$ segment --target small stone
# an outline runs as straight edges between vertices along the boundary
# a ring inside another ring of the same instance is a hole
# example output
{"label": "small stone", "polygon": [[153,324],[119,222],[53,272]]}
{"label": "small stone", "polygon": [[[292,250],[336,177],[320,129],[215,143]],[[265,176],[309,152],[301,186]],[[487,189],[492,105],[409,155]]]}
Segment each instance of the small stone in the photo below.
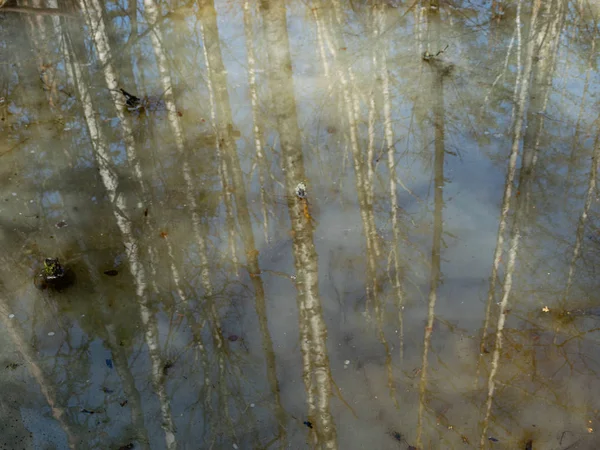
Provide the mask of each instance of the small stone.
{"label": "small stone", "polygon": [[9,314],[8,318],[9,317],[11,319],[15,317],[15,314]]}
{"label": "small stone", "polygon": [[255,406],[254,402],[253,404],[252,402],[250,405],[251,408],[254,408]]}
{"label": "small stone", "polygon": [[344,363],[346,365],[350,364],[350,361],[349,360],[345,360]]}
{"label": "small stone", "polygon": [[55,332],[50,332],[49,331],[48,336],[54,336],[55,334]]}

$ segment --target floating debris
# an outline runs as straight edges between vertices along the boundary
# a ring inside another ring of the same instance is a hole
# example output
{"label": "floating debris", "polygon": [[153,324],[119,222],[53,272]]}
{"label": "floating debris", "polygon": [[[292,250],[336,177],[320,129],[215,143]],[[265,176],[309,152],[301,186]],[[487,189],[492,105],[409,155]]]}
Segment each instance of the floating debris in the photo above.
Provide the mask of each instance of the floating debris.
{"label": "floating debris", "polygon": [[307,188],[305,183],[303,182],[301,182],[296,186],[295,191],[296,196],[302,199],[306,198],[307,196]]}
{"label": "floating debris", "polygon": [[126,100],[126,105],[128,110],[133,111],[131,110],[136,110],[142,108],[142,104],[140,98],[127,92],[123,89],[120,89],[121,93],[122,93]]}
{"label": "floating debris", "polygon": [[435,58],[441,54],[445,52],[448,47],[448,45],[445,45],[447,46],[443,49],[434,54],[429,52],[430,51],[425,51],[422,56],[422,59],[425,61],[430,61]]}
{"label": "floating debris", "polygon": [[105,275],[110,276],[117,276],[119,272],[115,269],[111,269],[103,272]]}
{"label": "floating debris", "polygon": [[160,97],[152,96],[144,96],[141,98],[129,93],[123,89],[119,89],[125,98],[125,105],[127,110],[133,113],[140,113],[148,111],[152,112],[166,109],[166,105],[164,101]]}
{"label": "floating debris", "polygon": [[106,387],[103,387],[101,388],[102,392],[103,392],[107,394],[111,394],[114,393],[114,390],[110,389]]}
{"label": "floating debris", "polygon": [[17,363],[10,363],[5,366],[6,369],[14,370],[23,364]]}
{"label": "floating debris", "polygon": [[57,291],[60,291],[70,286],[74,281],[74,273],[71,271],[66,269],[62,266],[57,258],[46,258],[44,261],[44,265],[42,269],[34,278],[34,284],[39,290],[49,289],[53,289]]}
{"label": "floating debris", "polygon": [[398,432],[394,430],[393,430],[389,432],[389,435],[395,439],[396,441],[401,442],[403,441],[403,436]]}
{"label": "floating debris", "polygon": [[229,337],[228,335],[228,340],[232,342],[234,342],[238,340],[240,338],[236,335],[230,335]]}
{"label": "floating debris", "polygon": [[488,437],[488,440],[492,442],[499,442],[499,440],[493,437]]}
{"label": "floating debris", "polygon": [[527,441],[525,446],[525,450],[533,450],[533,442],[531,439]]}
{"label": "floating debris", "polygon": [[44,262],[44,275],[47,280],[55,280],[63,277],[65,273],[64,269],[59,262],[58,258],[46,258]]}
{"label": "floating debris", "polygon": [[105,362],[108,368],[113,369],[113,363],[111,359],[106,359]]}
{"label": "floating debris", "polygon": [[9,314],[8,318],[9,317],[11,319],[15,317],[15,314]]}
{"label": "floating debris", "polygon": [[54,336],[55,334],[55,332],[51,332],[53,331],[49,332],[48,331],[48,336]]}
{"label": "floating debris", "polygon": [[308,427],[308,428],[312,429],[313,427],[312,423],[309,421],[305,421],[302,423]]}
{"label": "floating debris", "polygon": [[63,228],[68,226],[67,222],[63,220],[62,220],[57,223],[54,225],[58,228]]}
{"label": "floating debris", "polygon": [[124,400],[120,402],[119,403],[121,407],[124,407],[126,404],[127,406],[128,401],[129,400]]}
{"label": "floating debris", "polygon": [[92,415],[90,414],[95,414],[95,411],[86,409],[81,409],[80,412],[83,413],[88,414]]}

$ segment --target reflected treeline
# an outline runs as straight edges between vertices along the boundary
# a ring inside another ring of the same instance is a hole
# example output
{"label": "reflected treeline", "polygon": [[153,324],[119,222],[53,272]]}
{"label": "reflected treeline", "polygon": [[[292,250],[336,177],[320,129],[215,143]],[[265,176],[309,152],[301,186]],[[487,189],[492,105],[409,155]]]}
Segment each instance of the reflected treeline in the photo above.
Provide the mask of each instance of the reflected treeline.
{"label": "reflected treeline", "polygon": [[[0,196],[1,246],[0,311],[7,344],[0,370],[32,382],[21,403],[2,408],[2,419],[20,423],[7,449],[23,439],[34,447],[51,429],[55,448],[187,448],[192,442],[203,448],[440,448],[487,447],[490,440],[512,448],[552,448],[558,418],[569,415],[559,446],[588,445],[597,420],[597,333],[598,201],[597,177],[600,145],[595,108],[597,11],[585,2],[495,1],[490,4],[385,1],[353,2],[215,1],[23,0],[0,2]],[[56,258],[75,275],[75,284],[64,289],[37,289],[32,280],[46,275],[45,258]],[[1,389],[11,390],[15,381],[7,375]]]}

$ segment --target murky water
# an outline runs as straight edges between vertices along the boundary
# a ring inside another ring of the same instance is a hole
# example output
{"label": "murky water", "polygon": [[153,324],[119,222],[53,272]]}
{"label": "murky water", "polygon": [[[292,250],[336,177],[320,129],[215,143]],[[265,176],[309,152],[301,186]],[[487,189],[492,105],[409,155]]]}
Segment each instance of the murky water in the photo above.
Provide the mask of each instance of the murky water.
{"label": "murky water", "polygon": [[184,1],[20,0],[0,7],[0,343],[0,449],[265,449],[270,448],[409,449],[600,449],[600,309],[600,213],[597,180],[599,152],[598,4],[583,0],[459,2],[415,1]]}

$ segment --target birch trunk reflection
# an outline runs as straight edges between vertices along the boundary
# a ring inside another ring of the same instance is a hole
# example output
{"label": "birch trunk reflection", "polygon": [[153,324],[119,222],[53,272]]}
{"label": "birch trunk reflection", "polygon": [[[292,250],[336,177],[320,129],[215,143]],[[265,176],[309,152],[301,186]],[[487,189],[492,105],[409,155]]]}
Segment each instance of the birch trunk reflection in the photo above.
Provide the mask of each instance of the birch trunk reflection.
{"label": "birch trunk reflection", "polygon": [[592,155],[587,189],[584,201],[583,209],[579,218],[576,233],[576,239],[569,267],[567,281],[564,294],[563,301],[566,310],[572,285],[576,262],[581,252],[582,244],[584,237],[585,226],[592,203],[597,193],[597,175],[600,163],[600,131],[596,136],[594,144],[594,150]]}
{"label": "birch trunk reflection", "polygon": [[[305,179],[302,144],[298,123],[292,76],[292,64],[288,36],[285,4],[282,0],[272,1],[262,0],[259,6],[264,18],[269,64],[269,83],[274,101],[273,105],[281,144],[286,193],[288,197],[288,206],[293,233],[293,250],[297,279],[300,336],[303,355],[305,388],[309,397],[309,420],[313,421],[316,433],[317,445],[323,448],[337,448],[335,425],[330,410],[331,385],[332,381],[326,344],[327,330],[322,314],[322,309],[318,291],[318,265],[311,221],[304,215],[304,201],[295,195],[296,185]],[[313,388],[316,402],[312,405]]]}
{"label": "birch trunk reflection", "polygon": [[10,319],[8,304],[3,296],[0,299],[0,314],[2,323],[4,328],[27,364],[28,370],[38,384],[41,392],[49,406],[53,417],[57,420],[66,435],[69,448],[73,449],[77,449],[82,441],[74,430],[68,415],[59,398],[55,382],[47,377],[40,365],[38,358],[34,349],[30,343],[26,342],[23,329],[19,324],[17,318]]}
{"label": "birch trunk reflection", "polygon": [[[431,90],[431,101],[433,112],[434,138],[434,197],[433,234],[431,256],[431,266],[429,286],[427,324],[425,328],[423,346],[423,351],[419,389],[419,402],[416,443],[418,448],[422,448],[423,417],[427,401],[427,376],[429,352],[435,317],[435,308],[437,300],[437,291],[440,283],[441,273],[441,249],[443,229],[443,212],[444,202],[443,195],[444,183],[445,133],[444,86],[444,77],[448,75],[448,69],[443,62],[434,60],[423,62],[430,66],[432,83]],[[434,36],[431,40],[435,47],[440,48],[440,24],[439,8],[430,8],[428,15],[428,26],[429,32],[433,32]]]}
{"label": "birch trunk reflection", "polygon": [[[135,380],[128,363],[126,350],[118,344],[116,327],[107,316],[105,330],[106,338],[105,342],[111,353],[114,363],[114,367],[122,382],[124,390],[131,413],[131,422],[138,442],[143,450],[149,450],[149,439],[145,423],[140,394],[135,384]],[[62,48],[68,77],[74,86],[78,86],[79,82],[83,83],[87,81],[79,70],[74,68],[73,61],[75,54],[69,31],[72,24],[62,21]],[[88,255],[83,257],[93,281],[93,285],[100,286],[101,282],[95,274],[99,273],[99,269],[92,264]],[[80,89],[83,100],[88,94],[87,85],[83,85]],[[85,242],[82,236],[80,240],[80,246],[85,253]],[[101,288],[103,298],[106,294],[105,290]],[[98,125],[90,123],[87,128]]]}
{"label": "birch trunk reflection", "polygon": [[[213,296],[213,287],[210,274],[210,267],[207,256],[207,244],[202,231],[201,220],[198,211],[193,180],[190,167],[185,155],[186,148],[183,129],[180,122],[174,98],[170,71],[165,51],[163,47],[161,34],[158,25],[159,13],[158,8],[153,0],[144,0],[145,10],[145,15],[152,29],[151,38],[164,92],[163,96],[167,110],[169,125],[174,136],[177,150],[183,156],[182,169],[185,186],[186,200],[190,208],[192,224],[195,238],[198,245],[201,262],[201,278],[208,304],[208,310],[212,328],[212,333],[218,362],[220,411],[225,417],[231,428],[231,420],[229,416],[227,404],[227,382],[225,376],[224,342],[221,330],[219,314]],[[201,327],[188,309],[186,316],[192,325],[195,344],[199,345],[200,351],[204,354],[205,350],[202,344],[200,333]],[[173,274],[178,275],[174,265],[172,269]],[[169,243],[169,252],[172,256],[172,250]],[[205,371],[205,377],[209,376]]]}
{"label": "birch trunk reflection", "polygon": [[[140,244],[133,234],[132,223],[128,217],[132,217],[122,192],[118,192],[119,180],[115,169],[112,165],[105,136],[93,104],[91,95],[87,88],[88,83],[80,66],[76,61],[66,61],[72,73],[83,109],[85,120],[93,147],[93,152],[101,178],[113,208],[113,213],[122,237],[131,273],[133,277],[142,321],[145,327],[145,338],[152,364],[152,380],[161,405],[162,427],[165,433],[165,438],[168,450],[176,448],[174,429],[170,409],[170,401],[166,393],[162,358],[160,352],[157,323],[149,305],[146,290],[146,274],[140,256]],[[88,9],[86,5],[82,5],[88,24],[98,26],[94,34],[98,52],[103,60],[109,61],[110,49],[106,47],[106,37],[102,32],[103,28],[98,25],[99,21],[98,10]],[[75,54],[71,44],[70,51],[66,54]],[[107,72],[105,78],[110,79],[111,73]]]}
{"label": "birch trunk reflection", "polygon": [[[384,332],[384,317],[385,301],[382,301],[383,295],[379,295],[376,267],[368,283],[372,286],[373,294],[373,306],[378,336],[385,353],[385,363],[391,400],[395,406],[399,407],[396,395],[396,390],[392,362],[391,350]],[[375,98],[376,92],[377,80],[376,78],[369,96],[368,129],[368,142],[366,160],[367,167],[366,182],[366,195],[373,218],[374,192],[374,159],[376,104]],[[384,103],[384,126],[386,143],[392,146],[387,151],[393,152],[393,133],[391,125],[391,112],[390,107],[389,84],[387,73],[387,66],[385,61],[378,62],[381,58],[385,58],[385,54],[380,48],[381,44],[376,44],[373,49],[372,56],[373,73],[379,73],[379,68],[381,63],[382,90]],[[374,40],[378,42],[378,37],[383,27],[383,16],[381,12],[381,5],[377,4],[372,10],[371,19]],[[396,198],[395,185],[395,178],[393,182],[394,189],[391,197]],[[396,209],[391,207],[392,215]],[[393,224],[397,225],[396,221],[392,219]],[[402,346],[400,352],[402,357]],[[375,234],[375,243],[377,236]]]}
{"label": "birch trunk reflection", "polygon": [[110,350],[114,362],[114,366],[117,373],[122,382],[123,390],[127,399],[127,403],[131,411],[131,417],[132,423],[138,442],[143,450],[150,450],[148,433],[145,423],[140,392],[136,386],[135,379],[128,362],[128,357],[124,348],[119,345],[117,338],[117,330],[114,324],[110,323],[105,326],[107,337],[106,344]]}
{"label": "birch trunk reflection", "polygon": [[[133,178],[139,189],[141,198],[137,202],[137,208],[141,210],[144,202],[148,208],[151,206],[146,185],[143,176],[136,146],[131,118],[127,112],[125,103],[119,90],[118,73],[114,64],[114,57],[108,33],[108,28],[104,18],[104,9],[99,0],[79,0],[79,4],[84,16],[88,29],[97,52],[98,58],[102,65],[102,72],[107,86],[111,95],[122,133],[129,165],[133,173]],[[149,257],[150,277],[151,286],[157,291],[155,284],[155,268],[157,264],[157,257],[155,247],[151,245],[146,249]],[[150,220],[146,218],[146,225]]]}
{"label": "birch trunk reflection", "polygon": [[[215,149],[219,163],[219,175],[221,180],[222,190],[225,207],[229,249],[230,254],[236,275],[238,275],[238,271],[237,238],[235,226],[235,210],[232,189],[232,181],[230,178],[230,172],[228,164],[228,158],[223,156],[219,134],[218,114],[216,100],[217,91],[210,76],[206,80],[208,88],[211,114],[211,124],[215,133]],[[213,71],[210,50],[207,44],[207,40],[214,40],[215,36],[209,36],[202,20],[200,20],[200,32],[203,43],[203,48],[206,67],[209,72]],[[199,5],[200,10],[199,14],[202,16],[206,7],[205,3],[200,0]],[[218,32],[216,26],[213,32]]]}
{"label": "birch trunk reflection", "polygon": [[[215,132],[215,148],[218,159],[219,167],[219,173],[223,190],[223,196],[226,209],[226,219],[228,230],[230,253],[236,276],[238,274],[238,264],[236,245],[236,237],[234,210],[232,190],[227,158],[223,156],[218,130],[218,125],[216,97],[215,87],[211,76],[207,76],[207,82],[210,100],[211,118],[211,124]],[[220,380],[219,387],[220,413],[224,415],[231,432],[234,436],[233,425],[229,412],[227,400],[227,392],[224,375],[224,359],[219,364],[219,376]],[[209,73],[212,69],[211,64],[210,50],[207,43],[207,38],[215,39],[215,36],[207,36],[204,22],[202,18],[205,8],[205,4],[200,1],[198,16],[206,66]],[[206,269],[208,272],[208,260],[203,259],[203,264],[206,264]],[[219,358],[223,357],[219,350]],[[219,349],[221,349],[222,344],[219,344]]]}
{"label": "birch trunk reflection", "polygon": [[[400,227],[398,220],[399,213],[398,208],[397,187],[396,182],[398,177],[397,170],[396,152],[392,122],[392,110],[389,75],[387,65],[387,53],[385,47],[380,43],[375,47],[379,54],[379,59],[381,66],[381,85],[383,100],[384,124],[384,132],[387,151],[387,157],[389,177],[390,211],[391,222],[393,237],[391,255],[393,262],[393,275],[390,277],[394,288],[395,298],[395,304],[398,311],[398,316],[400,359],[403,360],[404,346],[404,328],[403,324],[404,292],[402,281],[403,272],[400,261],[401,248]],[[375,10],[377,19],[378,37],[385,31],[385,17],[382,5],[380,4]],[[399,181],[401,185],[409,192],[407,188]]]}
{"label": "birch trunk reflection", "polygon": [[[499,366],[500,355],[502,350],[502,333],[504,328],[508,303],[512,287],[513,277],[519,245],[522,222],[526,207],[525,196],[521,195],[516,198],[515,212],[510,233],[509,249],[505,275],[502,288],[502,298],[499,305],[497,325],[495,332],[496,339],[487,386],[488,388],[485,414],[482,424],[480,447],[483,449],[487,441],[487,432],[495,388],[495,379]],[[529,91],[533,60],[534,58],[536,25],[541,5],[541,0],[534,0],[523,76],[518,102],[516,106],[514,130],[506,184],[504,194],[501,217],[506,217],[510,202],[513,178],[516,170],[516,161],[523,131],[523,127]],[[527,162],[529,158],[523,155],[518,184],[517,191],[527,192],[531,182],[530,172],[531,166]],[[503,247],[503,229],[499,228],[494,264],[497,271]],[[497,273],[493,273],[494,279],[490,281],[490,289],[488,299],[488,312],[495,295],[495,277]],[[490,319],[486,313],[486,322]],[[501,227],[506,223],[501,221]],[[487,332],[486,326],[483,334]],[[523,151],[527,151],[526,146]]]}
{"label": "birch trunk reflection", "polygon": [[584,116],[586,112],[585,107],[586,99],[589,94],[591,72],[595,65],[597,55],[596,52],[596,44],[597,34],[594,34],[593,36],[585,74],[585,79],[579,111],[571,146],[571,149],[567,170],[565,196],[565,204],[568,204],[569,194],[572,184],[572,179],[578,153],[580,146],[582,122],[585,118]]}
{"label": "birch trunk reflection", "polygon": [[[256,311],[259,323],[263,348],[265,354],[267,376],[275,404],[275,415],[277,419],[279,435],[283,446],[287,438],[285,428],[286,417],[281,403],[279,384],[277,377],[275,355],[268,326],[265,295],[261,274],[246,192],[246,186],[233,133],[233,121],[227,88],[227,77],[221,54],[216,12],[212,0],[201,0],[199,18],[202,22],[204,42],[208,65],[208,77],[213,88],[216,114],[216,122],[218,141],[221,156],[225,159],[226,163],[223,167],[230,172],[225,174],[232,182],[233,196],[235,200],[240,231],[244,247],[246,266],[250,276],[254,290]],[[255,128],[256,145],[260,144],[260,129]],[[251,95],[257,95],[255,90]]]}
{"label": "birch trunk reflection", "polygon": [[[540,19],[539,30],[535,30],[535,56],[532,69],[530,104],[528,110],[523,142],[523,165],[527,166],[527,171],[532,180],[535,175],[535,169],[538,158],[538,154],[542,138],[549,96],[551,90],[559,42],[562,32],[565,8],[562,0],[544,2],[540,16],[545,22]],[[526,196],[527,209],[531,209],[531,188],[524,192]]]}
{"label": "birch trunk reflection", "polygon": [[244,0],[243,9],[245,40],[247,54],[248,70],[248,81],[249,91],[252,109],[254,142],[255,146],[259,177],[261,208],[263,219],[263,226],[265,242],[269,243],[269,219],[267,205],[267,193],[273,191],[267,185],[267,181],[269,172],[268,163],[264,150],[264,137],[263,133],[264,127],[262,117],[259,109],[258,88],[256,80],[256,60],[253,39],[253,35],[252,16],[250,8],[250,1]]}
{"label": "birch trunk reflection", "polygon": [[[58,108],[58,98],[56,70],[51,49],[50,43],[55,41],[55,36],[51,35],[55,32],[56,25],[55,21],[53,27],[47,27],[47,21],[54,21],[59,20],[57,16],[50,18],[40,15],[27,15],[24,20],[27,24],[28,32],[38,65],[40,77],[47,100],[53,112],[62,120],[62,115]],[[23,2],[24,6],[30,4],[36,8],[40,8],[44,5],[42,0],[31,0],[28,2]]]}
{"label": "birch trunk reflection", "polygon": [[[153,0],[144,0],[145,8],[144,12],[151,29],[151,38],[158,67],[163,90],[163,98],[167,112],[169,124],[175,139],[175,145],[179,153],[183,156],[182,169],[186,187],[186,201],[190,206],[194,231],[201,248],[205,247],[201,230],[200,223],[194,191],[194,186],[189,165],[185,157],[184,131],[180,122],[173,94],[173,86],[166,56],[162,43],[162,38],[158,25],[158,9]],[[175,258],[170,240],[165,236],[165,242],[172,275],[178,294],[187,307],[187,297],[181,286],[181,281],[178,269],[174,262]],[[193,320],[192,325],[197,329],[197,324]]]}
{"label": "birch trunk reflection", "polygon": [[88,28],[97,51],[99,60],[102,64],[104,77],[112,98],[122,130],[129,163],[144,195],[145,195],[145,188],[141,168],[139,164],[137,154],[131,121],[129,117],[126,113],[126,107],[121,97],[119,89],[117,72],[112,63],[112,51],[110,47],[105,24],[102,16],[103,8],[98,0],[79,0],[80,7],[83,12]]}
{"label": "birch trunk reflection", "polygon": [[[514,104],[512,115],[514,119],[512,147],[509,159],[501,209],[492,269],[489,282],[488,295],[480,346],[480,355],[477,366],[476,383],[478,383],[479,371],[485,349],[485,344],[488,334],[488,330],[491,319],[492,309],[495,299],[500,263],[504,247],[505,233],[512,196],[514,181],[525,114],[526,102],[529,95],[530,78],[534,45],[533,36],[536,16],[531,17],[531,26],[526,49],[526,63],[524,68],[518,67],[518,75],[516,80],[515,93],[516,100]],[[518,28],[518,44],[517,53],[519,64],[521,59],[521,34],[520,30],[522,2],[519,0],[517,5],[516,24]],[[523,76],[523,69],[527,75]]]}
{"label": "birch trunk reflection", "polygon": [[360,118],[360,107],[352,70],[348,63],[338,50],[346,47],[341,32],[341,8],[338,1],[332,2],[333,7],[325,8],[321,2],[314,0],[313,6],[328,13],[330,26],[318,23],[323,14],[316,15],[317,21],[317,27],[321,29],[326,37],[330,53],[334,57],[335,72],[341,84],[340,89],[342,94],[343,104],[341,114],[345,114],[348,125],[348,133],[353,162],[356,190],[366,243],[367,263],[367,285],[366,289],[367,297],[365,312],[368,316],[370,308],[373,304],[378,290],[377,283],[377,259],[380,255],[380,251],[371,199],[373,187],[368,178],[370,161],[365,158],[364,152],[361,148],[359,128]]}

